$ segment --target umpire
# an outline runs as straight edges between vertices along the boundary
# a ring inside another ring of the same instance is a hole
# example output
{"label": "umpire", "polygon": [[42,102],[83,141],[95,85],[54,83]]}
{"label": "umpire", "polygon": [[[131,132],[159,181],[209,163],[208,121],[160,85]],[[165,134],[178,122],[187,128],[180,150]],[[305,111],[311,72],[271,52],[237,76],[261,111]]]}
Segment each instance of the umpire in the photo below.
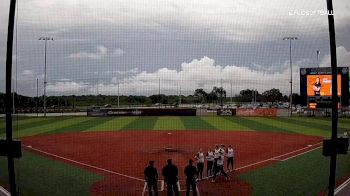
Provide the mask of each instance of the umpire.
{"label": "umpire", "polygon": [[196,182],[196,178],[197,170],[195,166],[193,166],[193,161],[191,158],[189,161],[189,165],[185,167],[185,169],[184,171],[187,178],[186,179],[186,196],[189,196],[190,188],[191,186],[192,188],[193,196],[197,196]]}
{"label": "umpire", "polygon": [[167,165],[163,167],[162,172],[163,177],[164,175],[164,180],[167,185],[167,196],[172,196],[174,190],[175,196],[179,196],[179,192],[177,184],[178,182],[178,168],[174,165],[172,163],[172,159],[168,159],[167,161]]}
{"label": "umpire", "polygon": [[150,160],[152,161],[149,161],[149,166],[146,167],[144,171],[145,179],[147,183],[149,194],[149,196],[152,196],[152,189],[153,189],[155,196],[158,196],[158,187],[157,189],[158,174],[157,170],[154,166],[154,161]]}

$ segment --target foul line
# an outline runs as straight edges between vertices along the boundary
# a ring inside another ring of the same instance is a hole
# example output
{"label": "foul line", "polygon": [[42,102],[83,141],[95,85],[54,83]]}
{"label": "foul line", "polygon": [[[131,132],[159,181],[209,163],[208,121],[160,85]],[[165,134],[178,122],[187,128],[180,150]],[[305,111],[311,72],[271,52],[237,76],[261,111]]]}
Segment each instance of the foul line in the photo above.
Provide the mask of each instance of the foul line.
{"label": "foul line", "polygon": [[6,196],[11,196],[11,195],[6,189],[1,186],[0,187],[0,191],[1,195],[0,193],[1,196],[2,194]]}
{"label": "foul line", "polygon": [[[270,161],[285,161],[307,153],[317,149],[321,148],[322,146],[317,147],[307,151],[307,152],[300,153],[296,155],[290,156],[292,157],[288,157],[285,159],[281,159],[283,160],[278,159],[278,158],[291,154],[304,150],[308,148],[311,148],[322,143],[323,142],[319,142],[314,144],[313,144],[309,146],[292,151],[287,153],[270,158],[260,161],[247,165],[235,169],[232,171],[236,171],[244,169],[252,166],[257,165]],[[207,176],[209,177],[205,177],[201,180],[205,180],[210,178],[214,176]],[[229,170],[228,173],[230,173]]]}
{"label": "foul line", "polygon": [[314,148],[304,152],[297,154],[287,158],[280,160],[278,161],[286,161],[290,159],[294,158],[298,156],[300,156],[304,154],[308,153],[317,149],[321,148],[323,146],[319,146],[319,147]]}
{"label": "foul line", "polygon": [[54,154],[44,151],[41,150],[30,146],[25,146],[30,149],[47,155],[61,159],[67,161],[80,165],[95,169],[95,170],[99,170],[104,172],[113,174],[117,175],[131,179],[144,182],[146,180],[139,178],[127,175],[113,171],[102,168],[95,166],[84,163],[67,158]]}
{"label": "foul line", "polygon": [[349,184],[350,184],[350,178],[348,179],[343,183],[335,189],[334,195],[336,195],[337,194]]}

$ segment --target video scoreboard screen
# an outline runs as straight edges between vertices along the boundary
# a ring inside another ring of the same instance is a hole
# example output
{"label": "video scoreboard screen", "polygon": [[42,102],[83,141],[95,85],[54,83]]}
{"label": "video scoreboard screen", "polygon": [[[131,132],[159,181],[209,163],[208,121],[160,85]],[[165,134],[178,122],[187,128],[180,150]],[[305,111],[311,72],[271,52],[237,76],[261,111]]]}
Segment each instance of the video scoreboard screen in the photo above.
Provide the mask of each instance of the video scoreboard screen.
{"label": "video scoreboard screen", "polygon": [[[321,68],[300,68],[300,93],[302,100],[302,105],[307,106],[312,109],[321,108],[330,108],[332,101],[332,76],[330,67],[325,67]],[[338,67],[337,74],[337,87],[338,93],[339,105],[344,106],[349,106],[349,67]]]}

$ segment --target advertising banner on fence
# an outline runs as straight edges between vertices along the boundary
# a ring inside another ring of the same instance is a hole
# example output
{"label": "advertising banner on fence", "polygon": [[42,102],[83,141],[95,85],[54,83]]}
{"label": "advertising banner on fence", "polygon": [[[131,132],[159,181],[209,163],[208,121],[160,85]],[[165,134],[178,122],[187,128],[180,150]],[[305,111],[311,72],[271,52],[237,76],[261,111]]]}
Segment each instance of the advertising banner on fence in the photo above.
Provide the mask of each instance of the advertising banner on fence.
{"label": "advertising banner on fence", "polygon": [[236,112],[236,116],[248,116],[265,117],[276,117],[277,115],[277,109],[271,109],[260,108],[256,109],[237,109]]}

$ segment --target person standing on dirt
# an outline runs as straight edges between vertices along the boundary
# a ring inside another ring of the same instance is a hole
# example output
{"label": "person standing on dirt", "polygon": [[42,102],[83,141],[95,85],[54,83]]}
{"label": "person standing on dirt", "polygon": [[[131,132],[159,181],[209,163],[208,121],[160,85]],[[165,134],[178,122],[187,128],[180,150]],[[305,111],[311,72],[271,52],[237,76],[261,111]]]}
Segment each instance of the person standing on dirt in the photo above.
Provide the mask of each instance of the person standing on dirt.
{"label": "person standing on dirt", "polygon": [[148,187],[149,195],[150,196],[152,196],[152,188],[155,196],[158,196],[158,187],[157,189],[158,174],[157,170],[154,166],[154,161],[150,160],[152,161],[149,161],[149,166],[145,168],[144,173],[146,182]]}
{"label": "person standing on dirt", "polygon": [[217,166],[217,161],[220,156],[220,149],[218,145],[218,144],[215,145],[214,154],[214,169],[213,169],[215,173]]}
{"label": "person standing on dirt", "polygon": [[219,173],[223,174],[226,180],[229,180],[229,178],[227,174],[224,170],[224,156],[221,156],[216,160],[217,164],[216,162],[216,167],[215,169],[213,178],[211,182],[215,182],[218,172]]}
{"label": "person standing on dirt", "polygon": [[231,145],[229,145],[226,151],[227,161],[227,167],[228,171],[233,171],[234,167],[233,168],[234,155],[234,151]]}
{"label": "person standing on dirt", "polygon": [[206,155],[207,161],[207,175],[208,177],[213,175],[214,158],[214,154],[213,150],[209,149],[208,150],[208,151]]}
{"label": "person standing on dirt", "polygon": [[204,162],[205,156],[201,148],[200,149],[196,156],[195,157],[197,160],[197,164],[198,176],[197,174],[198,179],[202,179],[202,175],[204,166]]}
{"label": "person standing on dirt", "polygon": [[189,161],[189,165],[185,167],[184,174],[185,172],[186,178],[186,196],[189,196],[190,188],[192,188],[193,196],[197,196],[196,181],[197,170],[195,166],[193,166],[193,161],[191,158]]}
{"label": "person standing on dirt", "polygon": [[179,196],[179,192],[177,182],[178,184],[178,168],[174,165],[172,163],[172,159],[168,159],[167,161],[167,165],[163,167],[162,172],[163,177],[164,175],[164,182],[166,183],[167,187],[167,196],[172,196],[174,190],[175,196]]}

